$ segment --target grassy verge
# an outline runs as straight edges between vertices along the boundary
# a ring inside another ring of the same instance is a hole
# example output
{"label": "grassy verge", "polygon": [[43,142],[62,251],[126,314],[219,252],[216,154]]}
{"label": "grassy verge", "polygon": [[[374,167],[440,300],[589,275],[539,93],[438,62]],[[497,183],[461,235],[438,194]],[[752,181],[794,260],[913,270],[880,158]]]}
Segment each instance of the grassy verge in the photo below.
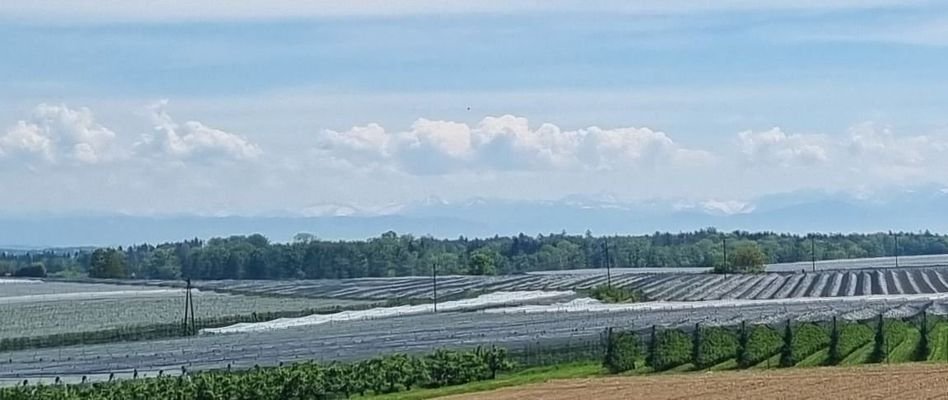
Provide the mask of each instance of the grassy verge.
{"label": "grassy verge", "polygon": [[380,395],[372,395],[363,397],[359,399],[384,400],[418,400],[435,398],[445,396],[492,390],[507,387],[536,383],[540,383],[555,379],[579,378],[603,375],[603,370],[600,362],[583,362],[531,368],[500,376],[495,380],[475,382],[467,384],[433,389],[421,389],[404,392]]}
{"label": "grassy verge", "polygon": [[718,371],[733,370],[738,369],[737,359],[729,359],[711,367],[709,370],[712,371]]}
{"label": "grassy verge", "polygon": [[686,363],[669,369],[661,372],[666,373],[678,373],[694,371],[696,369],[695,368],[694,364],[690,363]]}
{"label": "grassy verge", "polygon": [[781,354],[778,353],[763,361],[751,367],[750,369],[762,369],[775,368],[779,366]]}
{"label": "grassy verge", "polygon": [[799,367],[812,367],[821,366],[825,365],[829,355],[829,348],[824,348],[814,353],[800,361],[796,366]]}
{"label": "grassy verge", "polygon": [[870,341],[861,347],[857,349],[843,359],[838,365],[844,366],[866,364],[870,358],[874,346],[874,342]]}

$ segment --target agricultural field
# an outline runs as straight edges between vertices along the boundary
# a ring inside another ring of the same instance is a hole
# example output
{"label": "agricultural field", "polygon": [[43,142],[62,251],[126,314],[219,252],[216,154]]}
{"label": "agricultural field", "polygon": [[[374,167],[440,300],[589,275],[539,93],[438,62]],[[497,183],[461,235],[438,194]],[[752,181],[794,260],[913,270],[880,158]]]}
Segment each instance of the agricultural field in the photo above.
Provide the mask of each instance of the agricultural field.
{"label": "agricultural field", "polygon": [[[185,303],[184,290],[176,288],[161,288],[141,286],[5,280],[0,287],[0,339],[92,331],[145,325],[174,323],[181,320]],[[282,298],[223,294],[212,292],[193,291],[195,319],[208,319],[229,316],[285,311],[297,311],[364,304],[353,300],[328,300],[308,298]]]}
{"label": "agricultural field", "polygon": [[945,388],[948,383],[948,365],[904,364],[829,368],[726,372],[706,374],[686,374],[556,380],[548,382],[484,392],[445,397],[454,400],[492,400],[563,399],[590,398],[609,400],[640,399],[645,400],[690,399],[728,400],[736,398],[759,399],[812,399],[821,400],[901,398],[906,399],[941,399],[946,397]]}
{"label": "agricultural field", "polygon": [[[815,267],[817,271],[824,270],[876,269],[884,268],[907,267],[944,266],[948,266],[948,254],[938,254],[936,255],[900,256],[897,261],[895,257],[854,258],[850,259],[827,260],[817,261]],[[814,265],[809,261],[802,262],[771,264],[766,266],[766,271],[771,272],[794,272],[802,270],[810,270]]]}
{"label": "agricultural field", "polygon": [[471,348],[480,345],[506,346],[513,353],[529,353],[531,349],[553,346],[566,349],[585,348],[600,351],[600,335],[606,327],[631,328],[644,331],[653,325],[660,327],[733,326],[741,322],[779,324],[788,319],[824,321],[834,315],[855,320],[863,320],[881,314],[895,318],[907,317],[926,309],[932,314],[948,312],[943,304],[917,300],[887,298],[864,301],[823,301],[779,303],[768,301],[700,308],[677,307],[565,312],[528,312],[516,307],[505,311],[501,308],[478,312],[458,311],[343,321],[323,324],[229,334],[205,335],[169,340],[104,344],[7,352],[0,356],[0,379],[10,383],[28,377],[32,380],[59,377],[76,381],[83,375],[93,379],[106,379],[111,372],[120,377],[128,377],[136,370],[152,377],[158,370],[173,371],[185,366],[191,370],[246,368],[307,360],[357,360],[396,352],[427,353],[440,348]]}
{"label": "agricultural field", "polygon": [[[770,273],[750,275],[720,275],[700,273],[662,272],[642,272],[631,270],[612,271],[611,284],[641,291],[649,300],[666,301],[690,301],[744,299],[779,299],[876,295],[902,295],[948,293],[948,267],[913,267],[901,268],[824,270],[813,273]],[[430,300],[433,296],[432,277],[404,277],[400,278],[371,278],[336,280],[268,281],[201,281],[193,283],[197,288],[222,292],[320,298],[371,300],[407,299]],[[576,290],[594,288],[608,281],[604,270],[596,272],[512,275],[504,276],[438,276],[438,293],[441,298],[468,297],[472,294],[501,291]],[[161,287],[179,287],[182,283],[167,281],[149,281],[144,284]]]}
{"label": "agricultural field", "polygon": [[[589,354],[599,352],[599,335],[608,327],[642,331],[650,327],[731,326],[741,323],[778,324],[787,321],[865,320],[881,314],[888,318],[906,318],[924,311],[932,315],[948,315],[948,266],[868,269],[855,268],[827,269],[812,273],[770,273],[755,275],[712,275],[691,271],[613,270],[611,284],[641,290],[652,301],[634,304],[602,304],[582,297],[581,291],[607,282],[604,271],[496,276],[438,276],[439,313],[433,313],[431,277],[371,278],[336,280],[268,281],[196,281],[194,294],[196,318],[346,306],[358,307],[395,300],[406,305],[311,316],[206,329],[199,335],[180,338],[11,351],[0,354],[0,381],[10,383],[24,378],[105,379],[112,373],[127,377],[138,371],[146,375],[185,367],[195,370],[253,367],[308,360],[356,360],[394,352],[425,353],[441,348],[469,348],[480,345],[501,345],[523,354],[540,347],[557,346]],[[0,280],[0,318],[14,322],[0,326],[0,338],[82,331],[91,331],[142,324],[177,323],[184,309],[182,282],[167,281],[79,282]],[[798,361],[804,365],[821,363],[815,358]],[[937,337],[948,335],[941,326]]]}

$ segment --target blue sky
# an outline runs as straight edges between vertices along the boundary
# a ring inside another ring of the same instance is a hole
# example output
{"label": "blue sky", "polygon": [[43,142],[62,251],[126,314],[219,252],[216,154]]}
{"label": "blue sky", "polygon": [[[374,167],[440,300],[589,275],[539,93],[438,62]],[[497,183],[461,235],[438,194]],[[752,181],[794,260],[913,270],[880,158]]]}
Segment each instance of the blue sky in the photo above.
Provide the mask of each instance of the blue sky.
{"label": "blue sky", "polygon": [[312,210],[325,203],[380,207],[436,196],[454,200],[476,196],[546,200],[578,193],[609,193],[628,200],[659,198],[750,202],[762,195],[807,189],[869,193],[897,185],[948,184],[948,115],[944,111],[948,102],[948,4],[926,1],[752,1],[526,2],[374,2],[209,1],[186,5],[171,0],[107,2],[42,0],[0,4],[0,106],[0,191],[0,206],[8,213],[88,212],[238,214]]}

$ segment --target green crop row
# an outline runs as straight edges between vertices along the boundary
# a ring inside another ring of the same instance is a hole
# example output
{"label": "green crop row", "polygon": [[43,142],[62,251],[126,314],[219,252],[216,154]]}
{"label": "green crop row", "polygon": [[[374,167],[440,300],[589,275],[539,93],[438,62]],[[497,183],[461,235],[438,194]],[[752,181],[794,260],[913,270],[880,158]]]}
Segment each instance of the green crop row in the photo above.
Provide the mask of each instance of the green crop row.
{"label": "green crop row", "polygon": [[722,365],[732,365],[738,368],[748,368],[760,365],[778,365],[782,367],[832,365],[867,362],[899,362],[928,359],[935,356],[948,359],[948,323],[935,324],[933,329],[929,329],[924,314],[920,320],[906,321],[895,319],[854,322],[836,321],[821,323],[810,322],[781,324],[776,327],[765,325],[730,327],[707,327],[695,326],[693,330],[673,329],[660,330],[653,328],[647,342],[641,342],[639,337],[629,332],[619,332],[610,329],[606,344],[607,354],[604,364],[612,373],[623,372],[643,365],[633,363],[641,358],[640,349],[647,348],[644,365],[656,371],[677,370],[683,367],[702,369],[718,368]]}
{"label": "green crop row", "polygon": [[219,399],[246,400],[326,399],[347,398],[353,395],[371,393],[377,394],[398,392],[420,387],[434,388],[496,378],[496,372],[511,368],[504,349],[494,348],[463,352],[440,350],[423,358],[398,354],[350,364],[333,363],[328,365],[309,362],[270,368],[255,368],[249,371],[229,372],[208,372],[171,377],[163,377],[117,381],[91,384],[39,386],[22,386],[0,389],[0,399],[7,400],[46,399],[69,400],[142,399]]}

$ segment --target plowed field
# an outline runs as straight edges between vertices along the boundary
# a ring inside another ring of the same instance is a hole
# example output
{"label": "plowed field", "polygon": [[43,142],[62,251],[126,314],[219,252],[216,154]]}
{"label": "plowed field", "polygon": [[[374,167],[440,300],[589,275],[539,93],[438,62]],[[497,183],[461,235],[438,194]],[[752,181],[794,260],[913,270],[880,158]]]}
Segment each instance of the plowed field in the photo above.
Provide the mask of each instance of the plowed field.
{"label": "plowed field", "polygon": [[814,368],[759,372],[749,371],[706,373],[564,380],[450,397],[455,400],[517,400],[536,399],[555,400],[578,399],[618,400],[632,399],[647,400],[670,399],[820,399],[833,400],[856,399],[948,399],[948,365],[905,364],[896,366],[874,366],[843,368]]}

